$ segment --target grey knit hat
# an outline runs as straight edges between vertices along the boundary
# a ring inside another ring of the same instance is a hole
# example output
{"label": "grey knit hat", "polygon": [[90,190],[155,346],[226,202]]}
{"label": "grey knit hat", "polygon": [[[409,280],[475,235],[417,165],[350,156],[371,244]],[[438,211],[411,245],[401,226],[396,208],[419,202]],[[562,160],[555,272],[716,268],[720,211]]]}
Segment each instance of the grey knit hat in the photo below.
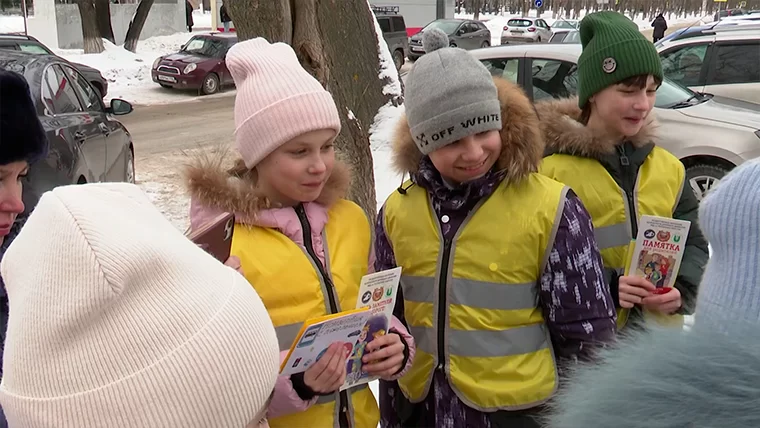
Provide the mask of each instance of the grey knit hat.
{"label": "grey knit hat", "polygon": [[459,48],[449,47],[448,37],[441,29],[428,29],[423,36],[423,44],[426,54],[417,61],[408,75],[406,82],[405,102],[407,119],[411,133],[419,150],[425,155],[465,137],[479,133],[502,128],[501,112],[497,89],[490,73],[485,66],[467,52]]}

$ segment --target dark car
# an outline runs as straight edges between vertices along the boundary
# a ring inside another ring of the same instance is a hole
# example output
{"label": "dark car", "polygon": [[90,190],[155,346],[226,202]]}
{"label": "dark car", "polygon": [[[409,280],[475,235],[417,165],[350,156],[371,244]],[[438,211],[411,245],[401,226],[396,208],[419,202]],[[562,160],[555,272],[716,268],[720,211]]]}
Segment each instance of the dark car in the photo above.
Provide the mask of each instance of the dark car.
{"label": "dark car", "polygon": [[719,32],[726,32],[756,30],[760,32],[760,23],[736,21],[731,22],[721,21],[722,22],[711,23],[706,25],[692,26],[676,30],[657,42],[655,46],[659,47],[667,42],[671,42],[683,39],[698,37],[715,34]]}
{"label": "dark car", "polygon": [[[30,53],[57,56],[49,48],[34,37],[22,34],[0,34],[0,50],[12,50]],[[92,85],[98,91],[102,98],[106,96],[108,89],[108,81],[104,78],[99,70],[85,65],[71,62],[58,56],[58,59],[69,64],[74,66]]]}
{"label": "dark car", "polygon": [[404,63],[407,55],[409,46],[407,41],[409,41],[405,24],[404,17],[398,14],[399,6],[373,6],[372,8],[381,29],[385,41],[393,58],[394,64],[399,71]]}
{"label": "dark car", "polygon": [[118,99],[111,99],[109,107],[105,106],[101,97],[84,76],[69,63],[55,56],[6,51],[0,53],[0,68],[16,72],[24,76],[29,84],[32,97],[40,120],[46,133],[50,147],[49,155],[46,160],[38,162],[31,170],[24,188],[24,201],[29,209],[35,206],[41,194],[57,186],[93,182],[135,182],[134,149],[130,134],[124,126],[111,116],[131,113],[132,107],[128,102]]}
{"label": "dark car", "polygon": [[160,57],[154,62],[151,73],[153,81],[166,88],[195,89],[206,95],[218,92],[222,86],[234,84],[232,77],[226,65],[225,58],[228,51],[238,40],[236,35],[229,33],[214,33],[194,36],[176,53]]}
{"label": "dark car", "polygon": [[487,27],[480,21],[460,19],[440,19],[430,23],[419,32],[410,38],[409,44],[410,52],[408,56],[410,60],[415,60],[425,54],[422,44],[422,38],[425,31],[429,29],[437,28],[441,30],[449,36],[450,46],[458,47],[468,50],[481,48],[490,46],[491,42],[491,34]]}

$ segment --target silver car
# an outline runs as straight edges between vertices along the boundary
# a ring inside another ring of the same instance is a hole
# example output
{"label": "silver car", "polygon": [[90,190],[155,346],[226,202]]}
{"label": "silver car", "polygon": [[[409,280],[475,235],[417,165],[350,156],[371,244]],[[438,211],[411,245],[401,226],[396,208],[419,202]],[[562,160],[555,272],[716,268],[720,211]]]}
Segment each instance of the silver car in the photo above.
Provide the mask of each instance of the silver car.
{"label": "silver car", "polygon": [[408,59],[415,60],[425,54],[422,44],[422,37],[425,31],[434,28],[438,28],[448,35],[450,46],[457,47],[468,50],[482,48],[490,46],[491,42],[491,35],[490,31],[482,22],[474,20],[454,19],[440,19],[430,23],[419,32],[410,38],[409,43],[409,50]]}
{"label": "silver car", "polygon": [[538,18],[515,18],[508,20],[507,24],[503,27],[501,38],[501,44],[535,42],[548,42],[552,35],[551,27],[542,19]]}
{"label": "silver car", "polygon": [[[699,94],[666,78],[658,90],[655,105],[655,113],[661,125],[659,145],[673,153],[684,163],[689,184],[699,199],[729,171],[738,165],[752,158],[760,157],[760,105],[716,96]],[[577,61],[581,51],[580,44],[548,44],[544,45],[528,45],[504,46],[473,51],[473,55],[485,64],[492,74],[519,84],[534,101],[545,99],[569,97],[576,94],[578,84]]]}

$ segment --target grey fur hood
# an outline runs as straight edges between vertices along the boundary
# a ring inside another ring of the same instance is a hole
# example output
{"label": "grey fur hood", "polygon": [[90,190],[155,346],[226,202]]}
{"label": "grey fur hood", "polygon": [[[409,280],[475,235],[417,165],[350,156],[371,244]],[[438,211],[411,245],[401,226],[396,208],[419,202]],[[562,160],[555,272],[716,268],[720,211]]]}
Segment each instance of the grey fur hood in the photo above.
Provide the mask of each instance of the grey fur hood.
{"label": "grey fur hood", "polygon": [[603,351],[602,358],[595,365],[579,369],[567,383],[552,405],[553,412],[547,421],[547,426],[553,428],[727,428],[760,427],[760,333],[757,327],[720,326],[729,334],[720,333],[700,324],[688,332],[674,329],[645,332],[623,340],[615,349]]}

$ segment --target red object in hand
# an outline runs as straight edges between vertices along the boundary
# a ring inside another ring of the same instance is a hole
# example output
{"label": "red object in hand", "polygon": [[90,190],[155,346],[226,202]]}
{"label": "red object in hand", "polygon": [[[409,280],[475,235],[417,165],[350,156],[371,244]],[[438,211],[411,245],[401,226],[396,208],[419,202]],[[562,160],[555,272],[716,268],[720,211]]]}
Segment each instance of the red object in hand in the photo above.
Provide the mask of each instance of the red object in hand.
{"label": "red object in hand", "polygon": [[671,291],[672,289],[672,287],[662,287],[660,288],[656,288],[653,292],[653,294],[660,295],[665,294]]}

